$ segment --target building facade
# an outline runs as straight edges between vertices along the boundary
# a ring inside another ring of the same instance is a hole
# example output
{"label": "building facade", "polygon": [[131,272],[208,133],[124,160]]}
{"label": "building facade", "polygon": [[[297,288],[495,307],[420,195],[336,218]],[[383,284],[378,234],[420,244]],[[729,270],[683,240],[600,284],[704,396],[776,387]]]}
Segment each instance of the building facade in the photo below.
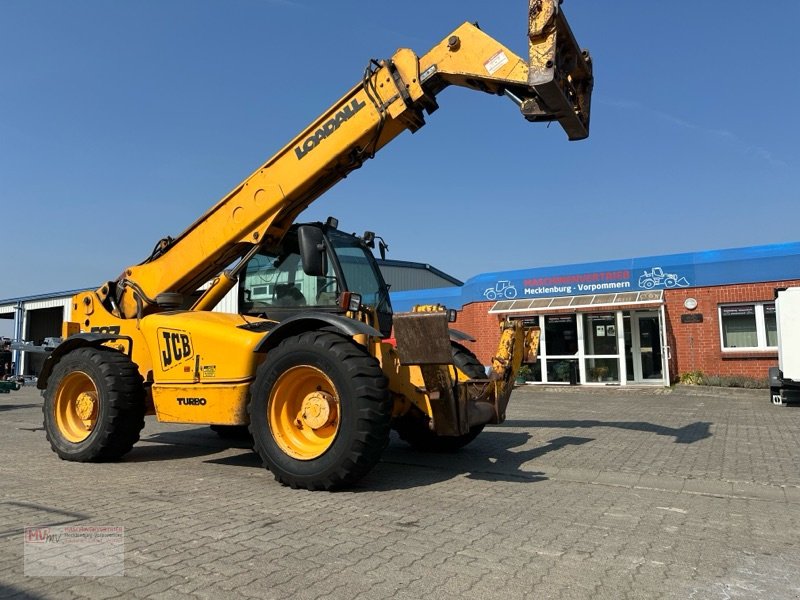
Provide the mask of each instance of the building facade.
{"label": "building facade", "polygon": [[777,334],[774,299],[775,288],[800,285],[800,243],[628,259],[615,261],[482,274],[468,280],[462,288],[397,293],[392,296],[396,311],[402,311],[417,303],[441,303],[460,310],[457,327],[473,335],[478,341],[469,345],[483,363],[488,365],[498,339],[498,321],[503,318],[519,319],[542,328],[539,356],[532,378],[532,382],[607,385],[669,385],[683,374],[699,371],[707,375],[740,376],[765,379],[768,367],[777,365]]}

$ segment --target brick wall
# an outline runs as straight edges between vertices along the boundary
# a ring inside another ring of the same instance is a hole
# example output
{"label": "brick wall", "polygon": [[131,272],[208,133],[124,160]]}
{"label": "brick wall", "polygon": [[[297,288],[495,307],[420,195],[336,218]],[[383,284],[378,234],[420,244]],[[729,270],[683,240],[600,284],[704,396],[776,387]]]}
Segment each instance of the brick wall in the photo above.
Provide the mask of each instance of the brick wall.
{"label": "brick wall", "polygon": [[[665,305],[667,342],[672,353],[669,367],[671,381],[677,380],[681,374],[696,369],[712,375],[741,375],[758,378],[766,378],[768,367],[777,365],[777,352],[722,352],[720,334],[718,305],[726,303],[769,302],[774,299],[774,288],[779,287],[800,286],[800,280],[695,288],[665,290]],[[478,341],[464,344],[472,350],[483,364],[489,364],[499,340],[499,316],[487,314],[494,302],[478,302],[466,305],[459,313],[455,327],[472,335]],[[681,323],[681,314],[703,314],[703,323]],[[698,302],[697,308],[689,312],[682,304],[687,297],[694,297]],[[614,310],[636,310],[632,307],[615,307]]]}
{"label": "brick wall", "polygon": [[[718,304],[774,301],[774,288],[800,285],[800,280],[776,282],[667,290],[665,294],[665,309],[667,320],[667,337],[672,356],[670,363],[670,378],[675,381],[682,373],[699,370],[706,374],[727,376],[738,375],[765,379],[769,367],[777,365],[777,351],[748,352],[722,351]],[[703,323],[681,323],[681,315],[690,313],[703,314]],[[696,298],[698,307],[691,312],[684,308],[683,303],[687,297]]]}
{"label": "brick wall", "polygon": [[458,314],[457,321],[453,327],[469,334],[478,341],[472,343],[466,342],[463,344],[472,350],[484,365],[488,365],[497,348],[500,336],[498,315],[488,314],[488,310],[494,305],[493,301],[467,304]]}

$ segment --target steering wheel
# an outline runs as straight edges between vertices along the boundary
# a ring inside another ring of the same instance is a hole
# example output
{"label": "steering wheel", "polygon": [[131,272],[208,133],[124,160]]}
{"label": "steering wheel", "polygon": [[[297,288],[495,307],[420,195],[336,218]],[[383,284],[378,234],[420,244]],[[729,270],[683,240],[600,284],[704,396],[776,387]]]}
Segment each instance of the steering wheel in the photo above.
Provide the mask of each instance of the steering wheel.
{"label": "steering wheel", "polygon": [[326,276],[327,281],[319,288],[317,292],[316,297],[317,303],[326,291],[337,283],[336,277]]}

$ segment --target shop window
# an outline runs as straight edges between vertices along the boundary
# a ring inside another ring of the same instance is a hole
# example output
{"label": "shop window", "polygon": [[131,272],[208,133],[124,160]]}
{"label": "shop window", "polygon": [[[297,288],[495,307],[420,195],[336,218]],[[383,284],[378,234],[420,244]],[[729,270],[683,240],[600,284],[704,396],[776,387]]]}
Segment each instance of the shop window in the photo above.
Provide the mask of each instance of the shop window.
{"label": "shop window", "polygon": [[776,310],[774,304],[764,304],[764,317],[766,336],[767,347],[778,347],[777,329]]}
{"label": "shop window", "polygon": [[587,382],[610,382],[619,383],[619,360],[616,358],[586,358],[587,370]]}
{"label": "shop window", "polygon": [[575,384],[580,381],[580,375],[577,359],[562,359],[552,360],[546,360],[547,376],[549,382],[562,383],[568,383]]}
{"label": "shop window", "polygon": [[577,315],[549,315],[544,317],[544,350],[545,362],[544,369],[546,373],[548,382],[569,383],[575,384],[580,380],[578,360],[573,358],[578,354],[579,345]]}
{"label": "shop window", "polygon": [[751,303],[749,304],[723,305],[719,307],[721,335],[722,350],[762,349],[761,350],[777,347],[777,330],[774,303]]}
{"label": "shop window", "polygon": [[584,339],[584,350],[586,355],[618,355],[618,349],[616,327],[616,317],[614,313],[605,313],[603,314],[589,314],[585,316]]}
{"label": "shop window", "polygon": [[[540,341],[536,357],[528,357],[531,358],[535,358],[535,362],[528,362],[527,365],[531,370],[530,374],[526,376],[526,381],[540,383],[542,382],[542,363],[541,355],[542,345]],[[512,320],[521,322],[524,327],[540,326],[539,316],[526,316],[524,317],[512,317]]]}
{"label": "shop window", "polygon": [[590,383],[619,382],[619,361],[618,356],[619,352],[615,313],[584,314],[583,332],[585,361],[586,381]]}
{"label": "shop window", "polygon": [[557,315],[545,317],[545,333],[547,353],[548,356],[568,356],[575,355],[578,350],[578,343],[576,315]]}
{"label": "shop window", "polygon": [[542,383],[542,365],[541,360],[536,360],[538,361],[527,365],[531,368],[531,374],[527,377],[527,381],[538,383]]}

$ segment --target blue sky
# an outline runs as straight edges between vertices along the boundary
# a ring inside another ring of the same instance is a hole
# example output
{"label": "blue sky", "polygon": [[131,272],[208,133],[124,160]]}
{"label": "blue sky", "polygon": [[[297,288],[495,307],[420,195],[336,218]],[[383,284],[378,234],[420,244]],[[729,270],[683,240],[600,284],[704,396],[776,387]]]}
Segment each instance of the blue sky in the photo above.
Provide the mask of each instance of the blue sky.
{"label": "blue sky", "polygon": [[[800,6],[796,0],[778,0],[765,7],[739,0],[684,4],[632,1],[565,0],[563,8],[580,43],[592,51],[595,69],[591,138],[569,143],[559,127],[526,123],[510,100],[453,88],[439,95],[440,109],[416,135],[405,134],[309,208],[303,216],[313,221],[334,214],[349,231],[375,230],[389,241],[390,258],[426,262],[463,279],[482,272],[799,240],[795,100],[800,95],[793,44]],[[93,286],[146,257],[157,239],[180,232],[359,80],[368,59],[388,57],[400,46],[422,54],[463,21],[478,21],[483,29],[522,55],[526,48],[526,2],[461,0],[387,2],[287,0],[144,0],[139,2],[3,0],[0,6],[0,198],[5,265],[0,298]]]}

